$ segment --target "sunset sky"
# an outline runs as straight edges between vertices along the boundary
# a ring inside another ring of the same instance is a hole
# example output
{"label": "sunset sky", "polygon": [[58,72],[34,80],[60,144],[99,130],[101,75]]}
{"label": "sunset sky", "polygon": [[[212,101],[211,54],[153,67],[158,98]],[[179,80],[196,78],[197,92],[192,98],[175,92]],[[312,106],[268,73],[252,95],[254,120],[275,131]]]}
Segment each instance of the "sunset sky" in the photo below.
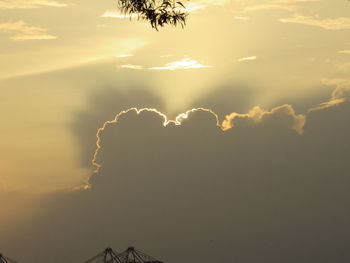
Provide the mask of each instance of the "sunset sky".
{"label": "sunset sky", "polygon": [[184,2],[189,12],[185,28],[168,26],[155,31],[147,22],[122,16],[115,0],[0,0],[0,117],[2,121],[0,133],[0,252],[21,262],[35,263],[46,262],[82,262],[108,246],[121,250],[130,244],[168,263],[210,262],[271,263],[350,262],[350,190],[350,103],[350,1],[343,0],[192,0]]}

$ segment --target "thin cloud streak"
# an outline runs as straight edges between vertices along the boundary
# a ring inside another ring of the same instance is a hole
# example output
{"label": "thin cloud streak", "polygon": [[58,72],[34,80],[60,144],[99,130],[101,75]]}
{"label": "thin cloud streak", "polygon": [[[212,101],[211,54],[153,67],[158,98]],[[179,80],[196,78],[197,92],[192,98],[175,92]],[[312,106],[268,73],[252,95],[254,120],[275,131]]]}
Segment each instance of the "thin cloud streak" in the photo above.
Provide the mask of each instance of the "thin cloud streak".
{"label": "thin cloud streak", "polygon": [[186,8],[182,8],[178,10],[180,11],[189,12],[192,12],[200,10],[205,8],[206,6],[202,4],[194,2],[186,4]]}
{"label": "thin cloud streak", "polygon": [[248,61],[252,61],[257,59],[257,56],[248,56],[250,57],[245,57],[238,59],[238,62]]}
{"label": "thin cloud streak", "polygon": [[143,66],[139,65],[127,64],[123,64],[125,65],[120,65],[116,67],[122,69],[127,69],[140,70],[144,69]]}
{"label": "thin cloud streak", "polygon": [[170,62],[164,65],[165,66],[151,67],[145,67],[141,65],[129,64],[118,65],[117,68],[126,69],[134,69],[139,70],[143,69],[152,70],[172,70],[170,71],[176,70],[197,69],[201,69],[212,68],[212,66],[210,65],[206,65],[202,64],[195,60],[189,58],[185,58],[183,59],[178,61]]}
{"label": "thin cloud streak", "polygon": [[0,31],[13,33],[14,35],[11,36],[10,39],[15,41],[34,40],[49,40],[56,39],[57,37],[53,35],[47,34],[48,29],[36,26],[32,26],[23,21],[20,21],[16,22],[12,22],[4,23],[0,24]]}
{"label": "thin cloud streak", "polygon": [[349,54],[350,56],[350,50],[341,50],[336,53],[343,54]]}
{"label": "thin cloud streak", "polygon": [[101,16],[101,17],[106,18],[115,18],[119,19],[132,18],[138,17],[138,15],[134,13],[130,14],[124,14],[118,11],[114,11],[108,10],[104,12]]}
{"label": "thin cloud streak", "polygon": [[304,16],[299,14],[293,14],[295,15],[289,18],[283,18],[279,19],[280,22],[285,23],[291,23],[300,24],[319,27],[328,30],[346,30],[350,29],[350,18],[348,17],[342,17],[325,19],[321,19],[313,17]]}
{"label": "thin cloud streak", "polygon": [[47,7],[64,7],[68,6],[68,4],[62,3],[56,1],[36,0],[0,0],[0,9],[29,9]]}
{"label": "thin cloud streak", "polygon": [[320,80],[322,83],[327,86],[331,86],[336,87],[333,91],[329,100],[325,102],[323,102],[319,104],[315,107],[312,108],[308,111],[311,112],[317,110],[329,108],[335,106],[336,106],[349,100],[350,94],[350,80],[338,78],[339,79],[326,79],[328,78]]}
{"label": "thin cloud streak", "polygon": [[115,57],[120,58],[131,57],[135,55],[132,54],[121,54]]}
{"label": "thin cloud streak", "polygon": [[239,20],[250,20],[250,18],[248,17],[239,16],[235,16],[234,19]]}
{"label": "thin cloud streak", "polygon": [[155,67],[147,68],[150,70],[171,70],[190,69],[197,69],[210,68],[213,66],[202,64],[195,60],[188,58],[184,58],[184,59],[177,61],[171,62],[166,64],[165,66]]}
{"label": "thin cloud streak", "polygon": [[261,4],[251,5],[244,8],[242,12],[245,13],[253,12],[258,11],[280,10],[295,11],[301,7],[297,4],[312,2],[318,2],[321,0],[280,0],[276,1],[272,1],[267,3]]}

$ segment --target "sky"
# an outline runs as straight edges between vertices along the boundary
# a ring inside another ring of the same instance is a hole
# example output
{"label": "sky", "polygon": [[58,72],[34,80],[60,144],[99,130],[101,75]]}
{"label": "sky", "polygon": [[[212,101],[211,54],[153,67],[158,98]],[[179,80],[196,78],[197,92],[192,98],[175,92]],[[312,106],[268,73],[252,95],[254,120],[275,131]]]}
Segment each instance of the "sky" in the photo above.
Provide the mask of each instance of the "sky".
{"label": "sky", "polygon": [[350,202],[349,184],[350,128],[350,2],[342,0],[192,0],[184,2],[189,12],[185,28],[167,26],[156,31],[146,22],[126,17],[119,12],[116,1],[66,0],[0,0],[0,116],[2,123],[0,134],[0,236],[0,252],[20,262],[83,262],[108,246],[120,251],[131,245],[167,263],[191,262],[235,261],[245,263],[270,262],[346,262],[350,260],[349,238]]}

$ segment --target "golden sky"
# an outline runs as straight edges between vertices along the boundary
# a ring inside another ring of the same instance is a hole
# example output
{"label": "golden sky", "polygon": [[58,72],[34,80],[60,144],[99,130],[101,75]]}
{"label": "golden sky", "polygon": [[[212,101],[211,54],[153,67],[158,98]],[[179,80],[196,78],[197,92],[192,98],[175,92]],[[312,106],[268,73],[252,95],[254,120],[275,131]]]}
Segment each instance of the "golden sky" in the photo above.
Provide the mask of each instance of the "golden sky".
{"label": "golden sky", "polygon": [[[350,145],[345,131],[349,131],[348,104],[350,85],[350,2],[345,0],[203,0],[184,2],[190,13],[185,28],[164,27],[156,31],[146,22],[121,15],[114,0],[0,0],[0,117],[2,121],[0,147],[0,205],[4,207],[6,215],[0,222],[0,230],[6,231],[11,239],[11,230],[19,219],[24,226],[30,216],[37,217],[48,207],[47,198],[58,195],[60,200],[88,184],[92,185],[99,173],[123,177],[129,172],[126,164],[139,163],[146,167],[142,156],[155,154],[153,147],[173,160],[195,166],[204,161],[194,157],[205,151],[201,143],[223,154],[207,154],[218,170],[229,171],[228,165],[242,152],[244,167],[237,163],[237,171],[244,171],[248,161],[261,165],[261,156],[267,156],[268,162],[275,162],[283,172],[295,162],[297,171],[313,177],[320,172],[315,169],[331,159],[332,167],[349,179],[345,158],[349,151],[339,145]],[[133,107],[150,109],[138,115],[151,114],[146,120],[134,116],[133,112],[119,113]],[[332,153],[332,157],[313,155],[313,150],[324,144]],[[194,165],[175,154],[184,154],[177,147],[187,148]],[[169,159],[161,157],[163,170],[174,166]],[[170,154],[157,144],[167,144],[165,138],[172,141]],[[300,159],[293,144],[301,147],[306,154]],[[277,173],[272,166],[263,166],[265,173]],[[165,135],[156,128],[165,121],[170,123],[164,127]],[[15,251],[15,241],[5,247],[11,252]],[[109,183],[96,181],[97,190]],[[34,255],[34,250],[27,248],[23,255]],[[119,168],[113,161],[122,158],[122,164]],[[194,178],[203,171],[193,168]],[[199,107],[187,116],[180,114]],[[152,134],[152,129],[161,137],[159,141]],[[229,147],[238,147],[239,151],[228,151]],[[152,165],[151,172],[162,173]],[[168,183],[161,181],[160,186],[166,188]],[[270,145],[284,145],[277,150]],[[140,171],[132,170],[137,179]],[[120,117],[127,124],[119,125]],[[314,163],[313,168],[307,167],[306,163]],[[120,141],[119,134],[128,138]],[[154,166],[156,161],[145,159]],[[181,185],[182,176],[175,184]],[[102,170],[94,173],[99,166]],[[107,168],[103,170],[104,161]]]}
{"label": "golden sky", "polygon": [[[73,121],[74,113],[89,106],[88,98],[106,87],[120,91],[130,90],[134,86],[148,90],[160,98],[165,106],[161,109],[172,117],[194,106],[206,106],[199,103],[212,93],[228,93],[227,96],[249,96],[243,107],[237,107],[226,100],[224,109],[213,109],[224,115],[236,111],[244,113],[254,106],[269,108],[286,103],[301,103],[305,100],[314,98],[316,104],[327,98],[335,86],[324,84],[332,80],[349,80],[350,41],[348,32],[350,28],[349,5],[347,1],[288,0],[266,1],[192,1],[188,3],[190,14],[186,29],[167,27],[157,32],[145,23],[120,17],[114,1],[64,1],[2,0],[0,4],[0,56],[2,100],[0,105],[2,114],[4,136],[8,138],[1,147],[1,156],[6,160],[2,170],[3,184],[11,187],[33,185],[47,187],[69,187],[80,182],[86,168],[77,167],[78,151],[72,133],[67,126]],[[301,112],[314,105],[305,105]],[[129,106],[139,107],[131,101]],[[150,107],[159,106],[145,104]]]}

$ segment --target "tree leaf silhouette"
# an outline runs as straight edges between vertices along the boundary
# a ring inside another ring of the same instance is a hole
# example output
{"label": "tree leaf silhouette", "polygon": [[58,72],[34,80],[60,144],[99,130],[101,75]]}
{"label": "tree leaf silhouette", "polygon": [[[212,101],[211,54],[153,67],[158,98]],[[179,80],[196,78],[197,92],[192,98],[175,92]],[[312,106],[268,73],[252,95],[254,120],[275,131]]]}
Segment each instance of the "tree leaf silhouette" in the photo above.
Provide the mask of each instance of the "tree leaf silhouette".
{"label": "tree leaf silhouette", "polygon": [[185,6],[180,2],[175,2],[175,0],[118,0],[118,6],[122,13],[129,15],[136,14],[139,20],[140,19],[148,21],[152,27],[158,31],[158,27],[162,27],[166,25],[172,25],[174,26],[181,25],[182,29],[186,24],[186,18],[188,14],[185,10]]}

